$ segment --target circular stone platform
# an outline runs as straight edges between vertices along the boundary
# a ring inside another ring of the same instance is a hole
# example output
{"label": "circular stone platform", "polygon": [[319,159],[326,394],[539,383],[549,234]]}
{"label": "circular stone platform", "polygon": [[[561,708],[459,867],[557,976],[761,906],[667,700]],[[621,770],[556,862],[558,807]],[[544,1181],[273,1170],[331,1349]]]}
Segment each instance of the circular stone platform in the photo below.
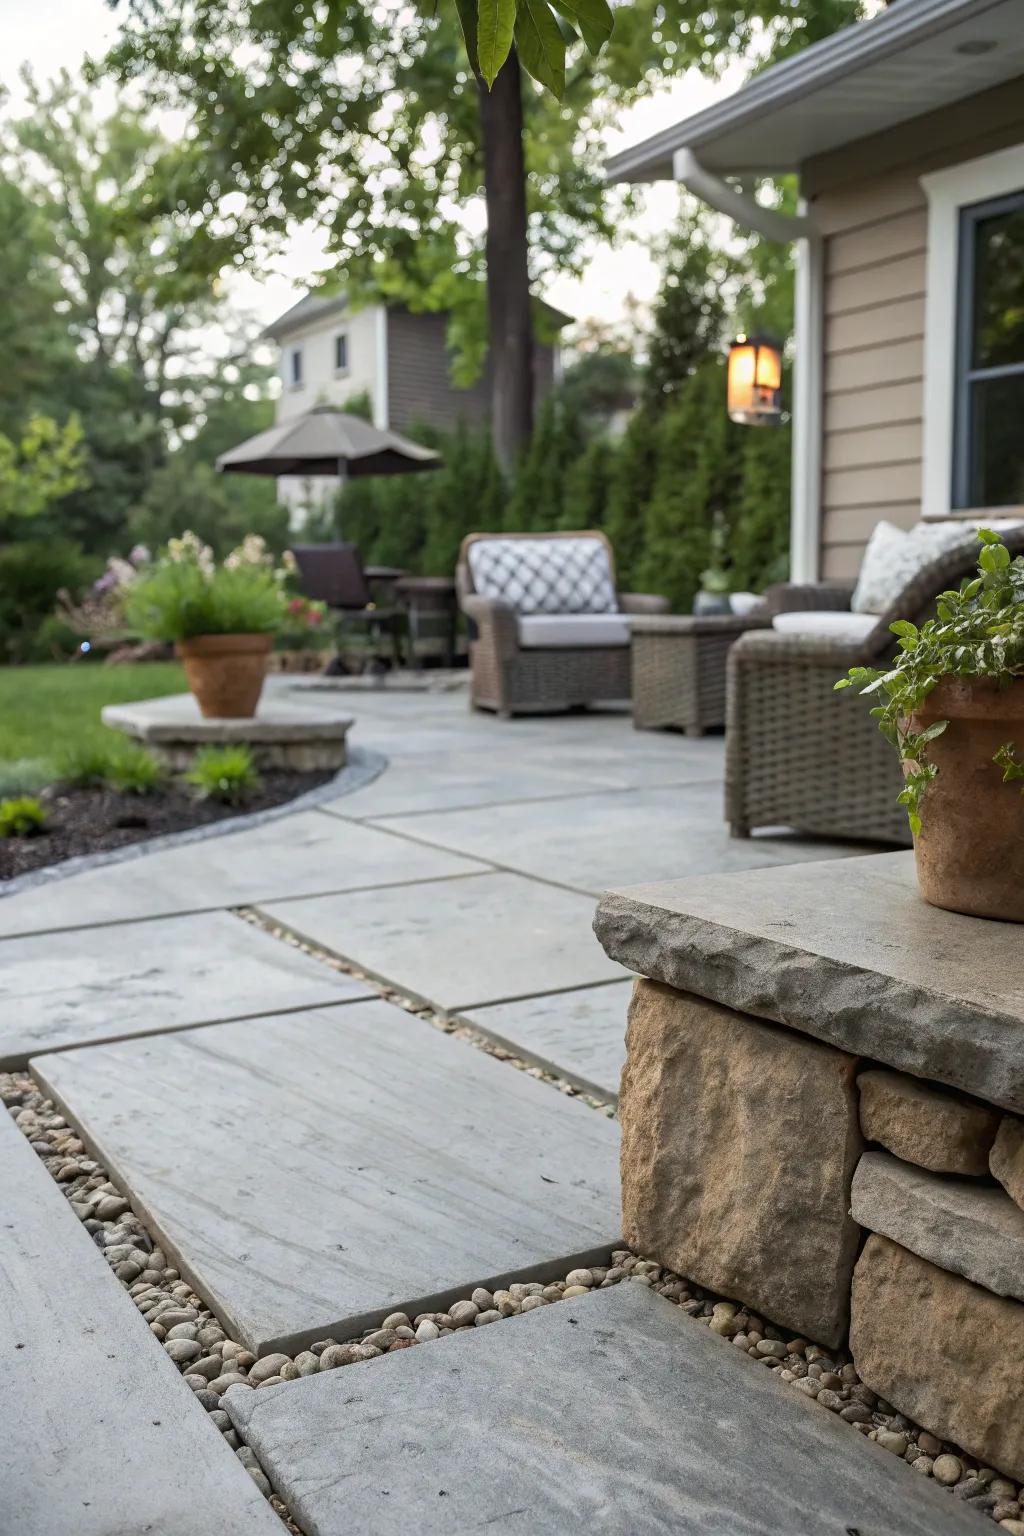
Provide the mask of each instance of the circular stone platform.
{"label": "circular stone platform", "polygon": [[305,772],[339,769],[346,761],[346,735],[353,722],[325,701],[291,702],[275,692],[263,694],[255,717],[244,719],[203,718],[191,692],[130,703],[104,706],[101,713],[103,723],[143,743],[158,760],[174,771],[187,769],[202,746],[244,743],[252,748],[258,767]]}

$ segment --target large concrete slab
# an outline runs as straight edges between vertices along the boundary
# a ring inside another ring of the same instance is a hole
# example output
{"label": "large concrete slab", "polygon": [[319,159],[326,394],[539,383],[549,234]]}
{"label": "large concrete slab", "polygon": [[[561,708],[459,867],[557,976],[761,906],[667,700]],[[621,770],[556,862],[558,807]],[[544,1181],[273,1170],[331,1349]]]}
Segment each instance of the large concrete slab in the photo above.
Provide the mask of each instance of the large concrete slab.
{"label": "large concrete slab", "polygon": [[977,1514],[749,1361],[645,1287],[625,1283],[428,1346],[256,1392],[229,1389],[225,1404],[308,1536],[442,1536],[484,1530],[497,1536],[560,1536],[580,1531],[644,1536],[964,1536],[981,1530]]}
{"label": "large concrete slab", "polygon": [[397,836],[314,810],[298,813],[249,829],[162,851],[59,879],[0,900],[0,936],[4,936],[246,904],[281,898],[474,873],[481,865]]}
{"label": "large concrete slab", "polygon": [[383,1001],[197,1030],[40,1058],[32,1064],[194,1285],[250,1347],[261,1350],[310,1341],[332,1331],[343,1337],[401,1307],[428,1311],[473,1287],[529,1271],[566,1273],[564,1256],[605,1253],[619,1236],[617,1128],[607,1117]]}
{"label": "large concrete slab", "polygon": [[[830,859],[858,852],[856,846],[800,842],[791,834],[733,840],[723,820],[721,779],[717,776],[702,781],[623,793],[579,793],[573,800],[518,804],[380,819],[374,825],[389,826],[434,845],[537,877],[595,893],[636,881],[667,880],[705,871],[742,870],[806,859]],[[548,752],[541,757],[549,765]]]}
{"label": "large concrete slab", "polygon": [[966,1180],[940,1176],[912,1166],[885,1152],[869,1151],[861,1157],[851,1185],[851,1215],[862,1227],[889,1238],[937,1266],[965,1277],[995,1294],[1024,1301],[1024,1213],[1003,1190]]}
{"label": "large concrete slab", "polygon": [[623,978],[622,968],[605,957],[591,932],[592,898],[509,873],[494,873],[461,880],[262,905],[264,913],[313,943],[358,963],[360,968],[393,984],[406,994],[450,1011]]}
{"label": "large concrete slab", "polygon": [[8,1114],[0,1109],[0,1188],[4,1190],[0,1235],[0,1426],[0,1529],[12,1536],[142,1536],[197,1536],[198,1531],[218,1532],[218,1536],[280,1536],[281,1523],[201,1408]]}
{"label": "large concrete slab", "polygon": [[469,1010],[463,1014],[467,1021],[497,1042],[506,1045],[531,1062],[559,1073],[569,1081],[615,1102],[625,1058],[625,1026],[632,984],[629,980]]}
{"label": "large concrete slab", "polygon": [[505,802],[577,797],[581,793],[614,787],[613,780],[597,775],[583,779],[570,769],[552,770],[541,761],[509,761],[490,744],[485,752],[448,751],[417,755],[414,760],[394,762],[372,784],[325,807],[353,820],[387,816],[406,816],[457,808],[493,805]]}
{"label": "large concrete slab", "polygon": [[921,1077],[931,1078],[1019,1112],[1024,1111],[1024,976],[1019,925],[975,918],[930,907],[917,892],[913,853],[907,852],[641,886],[607,895],[599,906],[594,928],[609,955],[642,974],[745,1012],[779,1022],[849,1051]]}
{"label": "large concrete slab", "polygon": [[220,1021],[372,997],[375,992],[229,913],[218,912],[85,930],[81,929],[0,942],[0,1070],[23,1066],[32,1054]]}

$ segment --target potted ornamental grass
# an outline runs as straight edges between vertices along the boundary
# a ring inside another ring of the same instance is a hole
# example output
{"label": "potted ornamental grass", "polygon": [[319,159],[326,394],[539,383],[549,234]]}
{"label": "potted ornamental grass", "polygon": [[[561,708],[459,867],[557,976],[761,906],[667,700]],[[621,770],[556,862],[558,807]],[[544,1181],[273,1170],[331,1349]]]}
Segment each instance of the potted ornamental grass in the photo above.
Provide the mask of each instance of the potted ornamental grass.
{"label": "potted ornamental grass", "polygon": [[979,529],[982,545],[977,576],[938,597],[936,616],[920,627],[903,620],[890,625],[899,642],[899,653],[888,671],[855,667],[835,687],[856,687],[876,700],[872,713],[901,759],[906,783],[899,800],[906,806],[914,842],[919,885],[926,900],[936,906],[984,917],[1024,922],[1024,556],[1013,559],[997,533]]}
{"label": "potted ornamental grass", "polygon": [[208,718],[247,718],[254,715],[260,697],[273,641],[285,614],[284,572],[276,569],[262,539],[252,534],[220,563],[196,535],[189,532],[174,540],[125,587],[124,614],[127,625],[144,639],[173,642],[202,715]]}

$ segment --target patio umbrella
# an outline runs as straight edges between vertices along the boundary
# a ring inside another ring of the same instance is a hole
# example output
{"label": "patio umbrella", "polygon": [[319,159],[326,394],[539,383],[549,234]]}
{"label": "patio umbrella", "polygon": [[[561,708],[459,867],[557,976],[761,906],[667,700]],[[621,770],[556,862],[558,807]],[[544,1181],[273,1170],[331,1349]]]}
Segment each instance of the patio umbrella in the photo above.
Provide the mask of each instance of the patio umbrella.
{"label": "patio umbrella", "polygon": [[301,477],[332,476],[342,481],[355,476],[415,473],[439,466],[440,455],[387,429],[379,429],[363,419],[328,405],[320,405],[267,429],[218,457],[216,467],[219,472]]}

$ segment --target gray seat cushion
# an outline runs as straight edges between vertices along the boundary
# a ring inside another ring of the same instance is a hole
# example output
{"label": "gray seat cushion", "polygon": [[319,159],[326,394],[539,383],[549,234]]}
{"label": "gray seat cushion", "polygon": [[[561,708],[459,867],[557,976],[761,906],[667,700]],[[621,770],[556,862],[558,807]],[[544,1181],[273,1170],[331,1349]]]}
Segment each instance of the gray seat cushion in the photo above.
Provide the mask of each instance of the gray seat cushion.
{"label": "gray seat cushion", "polygon": [[630,617],[621,613],[530,615],[520,616],[517,621],[520,646],[524,649],[607,647],[627,646],[630,642]]}

